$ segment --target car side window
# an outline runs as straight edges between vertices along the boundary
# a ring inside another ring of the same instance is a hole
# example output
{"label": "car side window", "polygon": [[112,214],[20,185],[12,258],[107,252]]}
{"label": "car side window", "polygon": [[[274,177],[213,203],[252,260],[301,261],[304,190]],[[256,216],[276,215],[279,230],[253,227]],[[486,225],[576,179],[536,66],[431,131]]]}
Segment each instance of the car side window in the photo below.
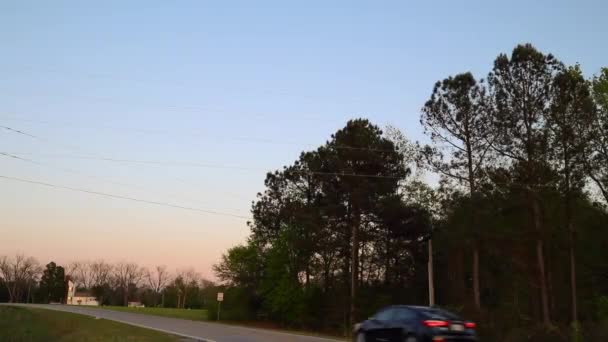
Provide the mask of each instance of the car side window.
{"label": "car side window", "polygon": [[392,309],[386,309],[377,313],[374,317],[376,320],[383,321],[388,321],[392,319],[394,310]]}
{"label": "car side window", "polygon": [[416,318],[416,314],[411,310],[404,308],[399,308],[394,311],[394,315],[393,318],[394,320],[403,321],[408,321],[412,320]]}
{"label": "car side window", "polygon": [[428,309],[423,311],[424,316],[425,316],[430,319],[449,320],[460,320],[460,318],[454,314],[450,312],[444,310],[438,309],[432,308],[434,309]]}

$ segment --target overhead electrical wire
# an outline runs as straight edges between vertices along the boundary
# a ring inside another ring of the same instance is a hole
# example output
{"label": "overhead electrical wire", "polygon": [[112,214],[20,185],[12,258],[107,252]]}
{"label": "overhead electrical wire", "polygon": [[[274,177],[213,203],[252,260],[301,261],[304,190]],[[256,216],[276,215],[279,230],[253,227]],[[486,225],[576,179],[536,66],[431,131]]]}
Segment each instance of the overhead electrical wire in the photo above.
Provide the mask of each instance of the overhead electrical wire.
{"label": "overhead electrical wire", "polygon": [[[83,150],[79,147],[76,147],[64,144],[54,141],[10,127],[0,125],[0,128],[3,128],[12,133],[16,133],[30,137],[42,142],[61,146],[69,149],[81,151]],[[39,165],[43,165],[39,162],[19,157],[7,153],[3,153],[4,156],[18,159]],[[251,200],[241,195],[237,195],[225,191],[221,191],[221,194],[231,197],[235,197],[240,199],[244,199]],[[66,170],[62,169],[61,171],[65,172],[74,173],[82,175],[93,178],[101,179],[100,177],[84,174],[83,173],[71,170]],[[141,186],[137,186],[129,184],[115,182],[104,179],[101,180],[109,183],[121,185],[126,186],[142,188]],[[180,178],[172,177],[173,180],[192,186],[191,182],[184,180]],[[100,156],[97,153],[96,156]],[[237,210],[235,209],[229,209],[232,210]]]}
{"label": "overhead electrical wire", "polygon": [[[174,87],[191,90],[197,88],[196,85],[188,84],[181,82],[170,81],[158,79],[144,79],[130,78],[126,79],[111,73],[105,73],[95,70],[95,72],[83,71],[60,70],[56,68],[42,67],[44,68],[37,67],[30,65],[15,66],[26,71],[39,73],[40,72],[50,73],[60,75],[71,74],[67,76],[75,75],[81,78],[96,79],[105,79],[115,81],[122,83],[128,82],[145,85],[154,84],[161,84],[164,86],[168,85]],[[257,91],[262,90],[263,93],[292,97],[310,100],[317,100],[317,97],[298,93],[297,95],[283,89],[263,89],[256,87]],[[360,98],[350,98],[348,102],[358,102]],[[239,86],[232,83],[228,86],[232,90]],[[253,89],[251,87],[241,88],[242,89]]]}
{"label": "overhead electrical wire", "polygon": [[238,218],[245,219],[250,219],[251,217],[239,215],[217,211],[198,208],[190,207],[168,203],[141,199],[133,197],[118,195],[96,191],[65,186],[39,181],[8,176],[0,175],[1,179],[24,183],[39,185],[51,188],[67,190],[91,194],[99,196],[107,197],[143,203],[156,205],[174,208],[196,212],[199,212],[208,214]]}
{"label": "overhead electrical wire", "polygon": [[[171,135],[175,132],[181,136],[202,137],[210,137],[201,133],[187,132],[176,132],[168,130],[152,129],[148,129],[136,127],[130,127],[119,125],[110,125],[103,124],[94,126],[94,130],[102,127],[113,130],[119,130],[135,132],[140,134],[155,135]],[[316,146],[318,145],[310,143],[306,143],[291,141],[278,140],[263,138],[250,137],[228,136],[222,136],[220,137],[212,137],[213,139],[239,142],[267,144],[274,145]],[[46,125],[79,126],[71,122],[65,122],[42,120],[36,120],[27,118],[23,118],[11,116],[2,116],[0,119],[10,121],[33,123]],[[397,149],[361,147],[338,144],[333,144],[332,147],[341,150],[355,150],[381,152],[395,152]]]}
{"label": "overhead electrical wire", "polygon": [[[59,157],[77,159],[84,159],[127,163],[146,164],[169,165],[176,165],[197,167],[244,170],[255,171],[260,169],[238,166],[231,166],[185,161],[167,161],[145,160],[119,159],[106,157],[84,156],[62,155],[51,155],[51,157]],[[360,174],[349,172],[332,172],[308,170],[282,170],[291,173],[298,173],[309,174],[342,176],[359,177],[374,178],[399,179],[403,177],[388,175],[366,174]],[[19,130],[14,129],[6,126],[0,126],[14,132],[27,135],[39,139],[37,136],[31,135]],[[25,153],[18,152],[13,155],[26,154],[32,154],[24,152]]]}
{"label": "overhead electrical wire", "polygon": [[[8,154],[17,155],[33,155],[41,157],[76,159],[123,163],[144,164],[159,165],[194,167],[220,169],[229,169],[245,171],[260,171],[265,172],[265,169],[249,167],[216,164],[187,161],[172,161],[150,160],[123,159],[119,158],[100,157],[59,154],[43,154],[27,152],[11,152]],[[293,170],[283,169],[278,172],[305,174],[318,175],[359,177],[368,178],[400,179],[404,177],[390,175],[374,174],[361,174],[349,172],[331,172],[308,170]]]}
{"label": "overhead electrical wire", "polygon": [[2,128],[11,132],[12,132],[23,135],[31,137],[36,139],[39,138],[35,136],[28,133],[26,133],[20,130],[14,129],[10,127],[6,126],[0,126],[0,128]]}
{"label": "overhead electrical wire", "polygon": [[[24,158],[8,153],[0,152],[0,156],[4,156],[10,158],[19,160],[34,164],[43,167],[47,167],[66,173],[78,175],[97,180],[103,182],[107,183],[136,189],[141,190],[152,193],[149,188],[144,186],[121,182],[116,181],[93,175],[70,169],[66,169],[46,164],[30,159]],[[159,195],[171,197],[175,198],[184,197],[181,195],[171,194],[167,194],[159,192],[154,191]],[[234,209],[223,209],[238,212],[242,210]],[[191,199],[182,198],[179,200],[196,201]]]}

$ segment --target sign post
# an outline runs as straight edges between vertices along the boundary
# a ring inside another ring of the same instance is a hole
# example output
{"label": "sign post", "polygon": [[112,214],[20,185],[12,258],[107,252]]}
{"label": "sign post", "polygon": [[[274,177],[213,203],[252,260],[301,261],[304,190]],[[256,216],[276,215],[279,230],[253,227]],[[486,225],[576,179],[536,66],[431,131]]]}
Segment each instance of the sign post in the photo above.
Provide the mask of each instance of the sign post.
{"label": "sign post", "polygon": [[218,292],[217,297],[218,304],[217,317],[217,321],[221,320],[220,319],[221,302],[222,302],[224,297],[224,293],[222,292]]}

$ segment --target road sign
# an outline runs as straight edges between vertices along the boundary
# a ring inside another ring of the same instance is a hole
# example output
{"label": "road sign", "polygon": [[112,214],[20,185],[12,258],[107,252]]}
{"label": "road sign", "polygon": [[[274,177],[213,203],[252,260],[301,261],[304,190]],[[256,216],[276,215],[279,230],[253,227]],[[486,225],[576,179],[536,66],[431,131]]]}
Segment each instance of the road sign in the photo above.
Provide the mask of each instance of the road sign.
{"label": "road sign", "polygon": [[224,297],[224,293],[222,292],[218,292],[217,297],[217,301],[219,301],[219,302],[223,301]]}

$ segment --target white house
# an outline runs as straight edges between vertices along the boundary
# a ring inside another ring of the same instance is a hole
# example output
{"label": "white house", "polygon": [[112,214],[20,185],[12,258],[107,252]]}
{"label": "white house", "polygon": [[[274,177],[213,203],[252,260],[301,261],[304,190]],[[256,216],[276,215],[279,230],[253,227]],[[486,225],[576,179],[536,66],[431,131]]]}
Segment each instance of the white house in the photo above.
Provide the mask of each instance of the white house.
{"label": "white house", "polygon": [[71,305],[80,305],[99,306],[99,301],[98,303],[97,298],[90,293],[85,291],[76,291],[76,287],[74,283],[70,280],[68,280],[68,290],[66,304]]}
{"label": "white house", "polygon": [[74,296],[70,299],[72,300],[67,304],[78,305],[100,306],[99,305],[99,301],[98,303],[97,298],[90,293],[88,292],[76,292]]}

